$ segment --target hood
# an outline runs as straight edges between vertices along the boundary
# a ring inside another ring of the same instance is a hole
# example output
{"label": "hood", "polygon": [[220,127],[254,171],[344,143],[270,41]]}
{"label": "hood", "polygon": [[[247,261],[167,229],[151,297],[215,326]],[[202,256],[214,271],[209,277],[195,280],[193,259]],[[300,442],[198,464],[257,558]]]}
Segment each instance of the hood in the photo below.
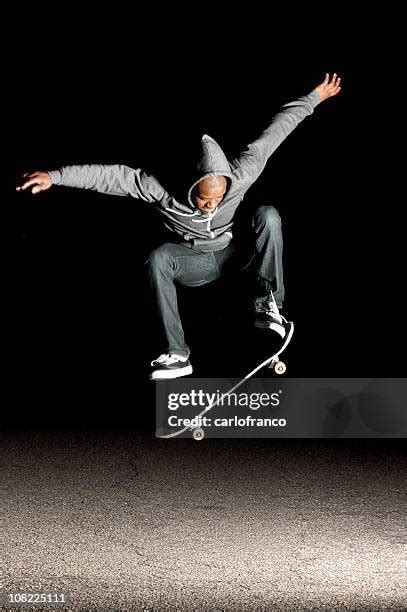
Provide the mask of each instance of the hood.
{"label": "hood", "polygon": [[215,140],[208,135],[204,134],[201,139],[201,150],[199,155],[198,153],[198,161],[195,172],[194,180],[188,192],[188,201],[195,209],[195,206],[191,198],[194,187],[203,179],[210,176],[224,176],[228,178],[229,188],[232,177],[230,165],[222,149]]}

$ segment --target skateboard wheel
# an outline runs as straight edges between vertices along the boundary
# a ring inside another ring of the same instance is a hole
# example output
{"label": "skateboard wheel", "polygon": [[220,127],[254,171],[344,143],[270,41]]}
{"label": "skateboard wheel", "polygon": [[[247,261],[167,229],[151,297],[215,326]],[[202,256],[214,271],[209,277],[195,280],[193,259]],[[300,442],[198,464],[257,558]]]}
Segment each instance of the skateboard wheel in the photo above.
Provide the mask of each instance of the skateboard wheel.
{"label": "skateboard wheel", "polygon": [[195,430],[194,428],[193,435],[192,433],[194,439],[199,441],[203,439],[205,434],[202,428],[196,428]]}
{"label": "skateboard wheel", "polygon": [[274,369],[274,371],[278,374],[280,375],[285,373],[286,369],[286,366],[284,362],[280,361],[279,361],[275,364]]}

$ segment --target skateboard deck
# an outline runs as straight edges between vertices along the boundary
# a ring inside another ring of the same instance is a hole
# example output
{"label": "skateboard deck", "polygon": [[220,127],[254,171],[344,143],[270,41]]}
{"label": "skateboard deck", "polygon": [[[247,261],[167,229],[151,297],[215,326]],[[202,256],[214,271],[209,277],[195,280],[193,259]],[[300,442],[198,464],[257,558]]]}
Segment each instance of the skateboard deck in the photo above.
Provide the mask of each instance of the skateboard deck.
{"label": "skateboard deck", "polygon": [[[287,321],[287,332],[282,344],[278,350],[262,362],[245,376],[235,385],[223,394],[218,402],[216,402],[209,407],[205,408],[196,416],[201,417],[217,406],[220,401],[226,396],[233,393],[250,378],[252,377],[263,368],[266,367],[273,369],[276,374],[280,375],[284,374],[286,370],[286,366],[284,362],[280,360],[280,356],[291,341],[294,331],[294,323],[291,321]],[[195,440],[202,440],[205,434],[203,428],[187,426],[169,434],[158,436],[161,438],[169,439],[170,438],[174,438],[184,433],[189,430]]]}

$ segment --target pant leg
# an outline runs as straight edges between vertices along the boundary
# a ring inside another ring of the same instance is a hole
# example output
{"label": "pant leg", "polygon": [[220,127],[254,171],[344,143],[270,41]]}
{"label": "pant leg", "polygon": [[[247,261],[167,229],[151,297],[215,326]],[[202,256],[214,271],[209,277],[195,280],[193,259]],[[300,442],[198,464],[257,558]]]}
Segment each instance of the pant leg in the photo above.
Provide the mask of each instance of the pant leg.
{"label": "pant leg", "polygon": [[146,263],[147,280],[156,306],[159,323],[163,330],[167,346],[164,352],[177,354],[185,357],[189,357],[189,348],[185,341],[184,333],[179,313],[177,298],[176,282],[191,287],[204,285],[217,279],[220,274],[220,269],[213,252],[206,253],[181,245],[170,243],[165,243],[150,253]]}
{"label": "pant leg", "polygon": [[283,241],[280,215],[272,205],[261,205],[254,213],[251,220],[251,228],[253,232],[254,249],[245,268],[250,270],[253,274],[254,286],[253,290],[254,298],[254,307],[256,312],[263,312],[268,309],[268,303],[273,294],[278,307],[282,308],[285,292],[283,278]]}

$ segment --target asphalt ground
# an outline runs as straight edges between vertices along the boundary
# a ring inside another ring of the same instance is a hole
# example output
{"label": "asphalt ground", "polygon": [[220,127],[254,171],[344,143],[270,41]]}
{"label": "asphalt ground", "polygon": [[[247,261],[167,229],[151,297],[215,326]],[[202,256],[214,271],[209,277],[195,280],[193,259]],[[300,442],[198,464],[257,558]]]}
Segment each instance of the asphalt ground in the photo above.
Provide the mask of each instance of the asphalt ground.
{"label": "asphalt ground", "polygon": [[404,610],[407,604],[406,571],[406,456],[403,440],[351,439],[252,440],[237,439],[195,441],[191,439],[159,440],[149,430],[33,428],[5,427],[0,434],[2,542],[1,547],[1,587],[4,611],[23,608],[4,603],[9,593],[65,593],[69,603],[45,607],[24,605],[24,609],[85,610]]}

